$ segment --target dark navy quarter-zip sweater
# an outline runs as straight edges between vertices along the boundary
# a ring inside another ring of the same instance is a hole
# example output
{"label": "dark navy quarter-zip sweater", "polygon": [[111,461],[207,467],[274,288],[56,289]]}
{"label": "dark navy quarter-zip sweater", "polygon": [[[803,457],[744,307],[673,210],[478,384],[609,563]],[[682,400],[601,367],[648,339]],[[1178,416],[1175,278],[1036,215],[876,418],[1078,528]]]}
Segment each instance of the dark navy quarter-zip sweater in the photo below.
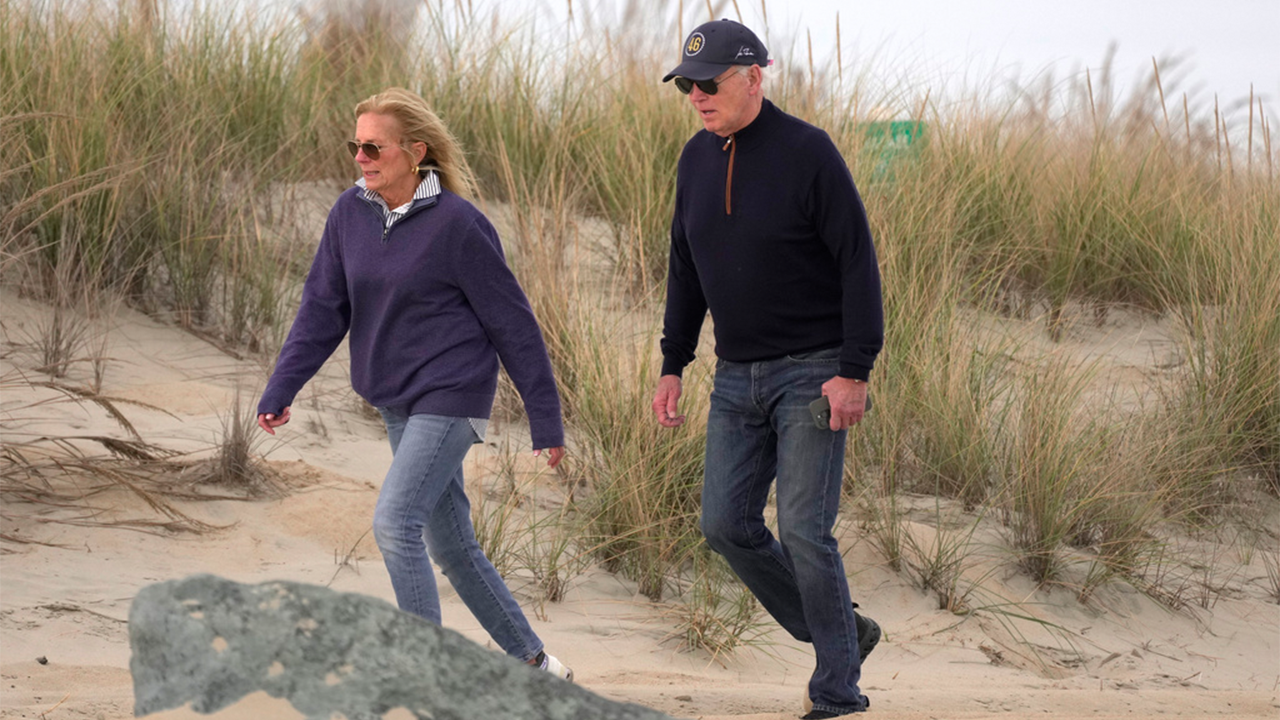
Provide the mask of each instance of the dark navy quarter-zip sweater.
{"label": "dark navy quarter-zip sweater", "polygon": [[373,406],[458,417],[489,418],[496,390],[499,357],[524,401],[535,449],[564,445],[560,401],[544,342],[529,303],[508,266],[496,231],[480,211],[450,191],[415,201],[403,217],[386,229],[381,211],[361,197],[359,187],[344,191],[332,209],[304,287],[300,308],[257,411],[280,414],[350,332],[350,368],[353,388]]}
{"label": "dark navy quarter-zip sweater", "polygon": [[667,302],[661,346],[664,357],[662,373],[679,375],[694,357],[699,333],[708,308],[713,318],[717,357],[734,362],[750,362],[840,347],[840,376],[866,380],[883,343],[883,312],[879,272],[873,242],[862,202],[842,156],[824,131],[789,115],[765,100],[756,120],[727,139],[701,130],[686,144],[678,164],[676,204],[672,223]]}

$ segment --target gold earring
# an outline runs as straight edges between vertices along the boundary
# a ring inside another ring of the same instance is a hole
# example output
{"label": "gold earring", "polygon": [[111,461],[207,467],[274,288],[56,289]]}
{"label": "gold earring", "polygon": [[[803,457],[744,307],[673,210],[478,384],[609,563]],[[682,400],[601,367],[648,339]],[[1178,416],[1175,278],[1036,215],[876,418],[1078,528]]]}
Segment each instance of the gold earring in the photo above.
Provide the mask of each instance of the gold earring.
{"label": "gold earring", "polygon": [[420,168],[418,165],[414,165],[411,171],[414,174],[420,174]]}

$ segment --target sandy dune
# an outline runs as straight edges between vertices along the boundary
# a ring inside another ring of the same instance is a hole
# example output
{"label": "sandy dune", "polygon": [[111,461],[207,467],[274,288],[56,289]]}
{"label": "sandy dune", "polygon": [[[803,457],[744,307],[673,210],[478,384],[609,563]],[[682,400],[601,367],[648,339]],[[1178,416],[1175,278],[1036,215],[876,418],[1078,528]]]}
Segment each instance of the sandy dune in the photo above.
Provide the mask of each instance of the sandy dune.
{"label": "sandy dune", "polygon": [[[279,474],[281,494],[254,500],[174,501],[174,507],[213,529],[178,533],[122,523],[157,519],[136,495],[117,489],[60,508],[5,493],[0,524],[0,718],[131,718],[133,706],[126,621],[131,597],[149,583],[206,571],[246,583],[286,578],[394,600],[387,576],[367,531],[379,483],[391,457],[379,426],[360,411],[338,363],[330,363],[294,406],[296,419],[280,437],[260,445]],[[863,686],[880,718],[1280,717],[1280,605],[1266,601],[1262,564],[1238,546],[1205,544],[1218,569],[1204,576],[1227,590],[1177,613],[1126,587],[1108,587],[1083,607],[1067,589],[1038,590],[1014,571],[997,567],[984,582],[982,599],[1020,604],[961,616],[939,610],[935,599],[888,568],[851,519],[841,526],[855,596],[888,634],[864,669]],[[566,600],[539,608],[519,574],[511,580],[548,647],[574,668],[580,684],[611,698],[641,703],[682,718],[771,720],[798,717],[811,655],[770,623],[756,646],[721,659],[679,649],[664,607],[646,600],[629,581],[594,568],[574,579]],[[150,406],[118,404],[146,441],[200,458],[216,440],[239,392],[248,411],[265,376],[262,366],[230,357],[201,339],[124,309],[103,324],[110,360],[101,394]],[[8,293],[3,295],[5,340],[0,369],[5,378],[0,420],[7,444],[44,434],[127,437],[119,424],[93,403],[70,402],[55,389],[26,387],[11,380],[35,365],[28,346],[47,310]],[[1080,337],[1118,373],[1139,373],[1164,360],[1148,327],[1111,328],[1130,334],[1121,351],[1115,335]],[[473,496],[481,495],[502,439],[527,444],[527,431],[504,426],[468,459]],[[282,702],[256,694],[217,717],[302,717]],[[445,624],[484,644],[489,641],[454,596],[445,598]],[[88,369],[75,366],[68,383],[85,383]],[[187,709],[151,717],[198,717]],[[1039,619],[1040,623],[1016,620],[1009,611]],[[552,493],[555,478],[540,478]]]}

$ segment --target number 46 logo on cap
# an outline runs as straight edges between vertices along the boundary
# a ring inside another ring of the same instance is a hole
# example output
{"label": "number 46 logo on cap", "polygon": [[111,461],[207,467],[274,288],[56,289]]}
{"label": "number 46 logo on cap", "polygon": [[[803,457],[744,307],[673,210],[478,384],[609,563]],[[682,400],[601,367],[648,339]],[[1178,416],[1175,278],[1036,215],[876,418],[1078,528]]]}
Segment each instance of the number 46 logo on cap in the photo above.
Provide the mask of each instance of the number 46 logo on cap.
{"label": "number 46 logo on cap", "polygon": [[701,32],[695,32],[690,36],[685,49],[686,56],[692,56],[697,54],[702,50],[705,45],[705,38]]}

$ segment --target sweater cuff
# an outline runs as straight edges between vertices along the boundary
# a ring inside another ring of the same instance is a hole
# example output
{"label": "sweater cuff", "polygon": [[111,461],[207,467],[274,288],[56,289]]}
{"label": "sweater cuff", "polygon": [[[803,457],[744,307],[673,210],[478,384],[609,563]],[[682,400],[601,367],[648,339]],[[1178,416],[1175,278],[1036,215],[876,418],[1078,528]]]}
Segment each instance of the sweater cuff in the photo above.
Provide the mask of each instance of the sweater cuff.
{"label": "sweater cuff", "polygon": [[535,419],[530,417],[530,434],[533,449],[546,449],[556,447],[561,447],[565,445],[563,425],[559,415],[552,417]]}
{"label": "sweater cuff", "polygon": [[668,356],[664,356],[660,376],[674,375],[678,377],[682,377],[684,366],[677,360]]}
{"label": "sweater cuff", "polygon": [[841,362],[838,374],[841,377],[858,380],[865,382],[869,381],[869,376],[871,369],[870,367]]}
{"label": "sweater cuff", "polygon": [[279,416],[283,412],[284,408],[290,406],[294,398],[286,396],[280,393],[268,390],[261,398],[257,408],[258,414],[271,414]]}

